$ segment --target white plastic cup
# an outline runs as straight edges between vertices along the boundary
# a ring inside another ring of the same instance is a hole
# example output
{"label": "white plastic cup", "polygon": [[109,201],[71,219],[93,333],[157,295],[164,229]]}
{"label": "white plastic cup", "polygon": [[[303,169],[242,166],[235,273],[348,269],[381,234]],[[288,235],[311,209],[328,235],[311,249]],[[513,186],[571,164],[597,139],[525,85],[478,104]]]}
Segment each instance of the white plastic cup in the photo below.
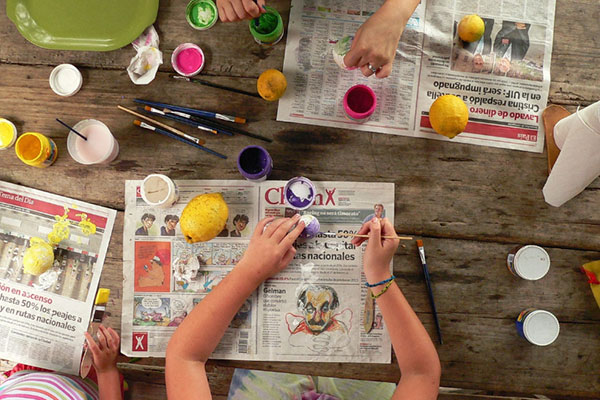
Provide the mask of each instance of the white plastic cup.
{"label": "white plastic cup", "polygon": [[87,138],[87,142],[72,131],[70,131],[67,140],[67,149],[72,158],[79,163],[86,165],[97,164],[107,164],[113,161],[119,155],[119,146],[117,141],[112,134],[109,128],[103,122],[93,119],[87,119],[79,122],[72,128]]}
{"label": "white plastic cup", "polygon": [[512,274],[526,280],[538,280],[545,276],[549,270],[550,266],[550,258],[548,254],[543,248],[536,245],[527,245],[525,246],[520,246],[511,251],[507,257],[507,267]]}
{"label": "white plastic cup", "polygon": [[558,337],[560,330],[560,325],[558,319],[551,313],[545,310],[533,309],[526,309],[520,313],[516,320],[516,327],[518,334],[532,344],[539,346],[547,346],[554,342]]}
{"label": "white plastic cup", "polygon": [[166,208],[170,207],[178,201],[179,197],[178,189],[174,181],[165,175],[159,174],[151,174],[144,179],[141,185],[141,194],[142,198],[148,205],[160,208]]}

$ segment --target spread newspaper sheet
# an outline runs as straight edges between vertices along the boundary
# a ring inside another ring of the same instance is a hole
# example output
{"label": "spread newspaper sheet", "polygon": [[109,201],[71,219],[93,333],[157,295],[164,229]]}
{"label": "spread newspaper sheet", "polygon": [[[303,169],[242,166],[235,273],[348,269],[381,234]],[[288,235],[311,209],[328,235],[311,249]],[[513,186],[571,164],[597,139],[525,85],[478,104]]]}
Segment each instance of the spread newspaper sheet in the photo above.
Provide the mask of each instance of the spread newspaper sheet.
{"label": "spread newspaper sheet", "polygon": [[[260,183],[245,181],[176,181],[181,199],[171,208],[160,209],[149,207],[141,198],[139,188],[141,181],[127,181],[124,238],[124,292],[122,316],[122,352],[127,355],[141,357],[148,356],[163,357],[170,337],[192,308],[206,296],[240,260],[258,221],[266,216],[292,216],[295,212],[284,204],[284,181],[267,181]],[[297,256],[284,271],[264,282],[239,310],[214,353],[212,358],[254,360],[388,363],[391,359],[391,344],[380,313],[375,309],[374,327],[368,335],[363,328],[363,305],[367,294],[362,266],[362,255],[366,244],[356,249],[348,239],[319,234],[317,238],[297,240]],[[315,204],[306,211],[319,219],[322,232],[355,232],[377,212],[394,220],[394,185],[390,183],[314,182],[318,193]],[[208,242],[187,244],[177,225],[173,225],[187,203],[198,194],[221,192],[229,206],[229,217],[225,228],[218,237]]]}

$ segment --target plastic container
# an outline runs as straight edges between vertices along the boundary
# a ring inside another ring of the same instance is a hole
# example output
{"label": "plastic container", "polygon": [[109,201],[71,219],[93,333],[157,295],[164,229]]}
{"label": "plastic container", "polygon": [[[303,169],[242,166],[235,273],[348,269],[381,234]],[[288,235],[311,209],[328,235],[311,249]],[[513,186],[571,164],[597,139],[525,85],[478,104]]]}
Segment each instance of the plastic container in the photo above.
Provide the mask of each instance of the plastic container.
{"label": "plastic container", "polygon": [[254,145],[252,146],[248,146],[241,150],[238,156],[237,163],[239,172],[248,180],[258,182],[266,180],[272,171],[273,165],[273,161],[269,153],[263,147]]}
{"label": "plastic container", "polygon": [[186,7],[186,19],[191,27],[197,30],[205,30],[210,28],[215,25],[218,19],[218,10],[215,4],[212,0],[191,0]]}
{"label": "plastic container", "polygon": [[0,119],[0,150],[4,150],[13,146],[17,138],[18,134],[16,127],[11,121],[1,118]]}
{"label": "plastic container", "polygon": [[[284,34],[284,29],[282,17],[277,10],[266,5],[263,10],[267,11],[259,17],[259,26],[256,25],[255,19],[249,20],[249,29],[254,39],[259,45],[272,46],[278,43],[282,38]],[[269,32],[264,32],[265,27],[271,27],[272,24],[272,28]]]}
{"label": "plastic container", "polygon": [[81,72],[74,66],[70,64],[61,64],[54,68],[49,77],[50,88],[59,96],[68,97],[77,93],[82,88],[83,78]]}
{"label": "plastic container", "polygon": [[166,208],[170,207],[177,202],[179,198],[178,189],[175,183],[167,176],[160,174],[151,174],[144,179],[141,185],[141,194],[142,198],[148,205],[162,208]]}
{"label": "plastic container", "polygon": [[299,211],[307,209],[314,204],[316,196],[316,189],[313,183],[308,178],[302,177],[294,177],[287,182],[284,188],[284,196],[286,204],[292,208]]}
{"label": "plastic container", "polygon": [[509,271],[516,276],[526,280],[538,280],[545,276],[549,270],[550,266],[550,258],[547,252],[541,247],[534,245],[528,245],[524,246],[518,246],[509,253],[507,257],[507,266]]}
{"label": "plastic container", "polygon": [[53,164],[58,155],[58,149],[53,140],[39,133],[33,132],[25,132],[17,140],[15,146],[16,153],[19,159],[28,165],[40,168],[45,168]]}
{"label": "plastic container", "polygon": [[196,75],[201,72],[205,64],[205,57],[201,48],[193,43],[182,43],[174,51],[171,58],[172,65],[176,72],[181,75],[187,77],[191,77]]}
{"label": "plastic container", "polygon": [[360,84],[352,87],[345,93],[343,100],[343,108],[348,118],[356,122],[364,122],[368,120],[375,110],[377,105],[377,99],[373,90],[365,85]]}
{"label": "plastic container", "polygon": [[516,328],[519,335],[524,338],[532,344],[539,346],[545,346],[549,345],[555,341],[559,335],[560,327],[558,319],[551,313],[545,310],[531,309],[526,309],[520,313],[516,320]]}
{"label": "plastic container", "polygon": [[67,149],[72,158],[79,163],[87,165],[94,164],[107,164],[113,161],[119,155],[119,145],[109,129],[105,124],[100,121],[93,119],[87,119],[77,123],[73,128],[86,137],[87,141],[80,137],[72,131],[70,131],[67,140]]}

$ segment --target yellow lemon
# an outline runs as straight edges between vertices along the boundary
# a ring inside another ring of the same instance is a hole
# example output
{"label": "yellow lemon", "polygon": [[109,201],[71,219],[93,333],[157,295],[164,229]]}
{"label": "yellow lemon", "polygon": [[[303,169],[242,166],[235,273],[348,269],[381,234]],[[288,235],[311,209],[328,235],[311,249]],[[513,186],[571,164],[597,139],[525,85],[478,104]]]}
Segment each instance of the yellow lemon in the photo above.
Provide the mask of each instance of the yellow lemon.
{"label": "yellow lemon", "polygon": [[275,101],[282,97],[286,90],[287,86],[287,81],[283,73],[274,69],[270,69],[263,72],[259,77],[257,81],[257,89],[260,96],[267,101]]}
{"label": "yellow lemon", "polygon": [[221,193],[210,193],[197,196],[188,203],[182,212],[180,219],[180,228],[187,242],[192,243],[209,241],[218,235],[225,227],[228,216],[228,207]]}
{"label": "yellow lemon", "polygon": [[36,275],[40,275],[48,270],[52,265],[54,261],[54,254],[52,246],[40,238],[32,237],[30,240],[30,247],[24,252],[23,261],[24,272],[27,274]]}
{"label": "yellow lemon", "polygon": [[461,40],[468,42],[474,42],[479,40],[483,35],[485,30],[485,26],[484,22],[478,15],[472,14],[473,15],[468,15],[462,18],[458,26],[458,34]]}
{"label": "yellow lemon", "polygon": [[439,134],[452,138],[465,130],[467,124],[469,115],[467,106],[459,97],[452,95],[443,95],[435,100],[431,106],[429,112],[429,116],[432,127]]}

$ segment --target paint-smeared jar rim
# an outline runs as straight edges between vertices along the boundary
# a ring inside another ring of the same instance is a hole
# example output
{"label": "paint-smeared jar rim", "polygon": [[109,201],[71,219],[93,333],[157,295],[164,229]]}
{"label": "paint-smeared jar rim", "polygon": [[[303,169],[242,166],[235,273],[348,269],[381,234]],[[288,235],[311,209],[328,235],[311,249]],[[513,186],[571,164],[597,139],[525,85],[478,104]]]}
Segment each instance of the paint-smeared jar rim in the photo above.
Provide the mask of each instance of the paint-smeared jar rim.
{"label": "paint-smeared jar rim", "polygon": [[[188,4],[186,8],[186,19],[189,25],[193,28],[197,30],[205,30],[210,28],[215,25],[219,18],[218,9],[215,3],[211,0],[191,0]],[[203,25],[200,20],[201,24],[196,24],[192,19],[191,15],[195,6],[205,4],[209,6],[213,13],[211,19],[207,21]]]}
{"label": "paint-smeared jar rim", "polygon": [[[314,204],[316,197],[316,188],[310,179],[302,176],[298,176],[290,179],[286,184],[284,188],[284,198],[287,205],[294,209],[299,211],[306,210]],[[310,198],[307,204],[303,206],[299,206],[291,203],[288,198],[288,190],[295,182],[302,182],[308,185],[312,192],[312,198]]]}
{"label": "paint-smeared jar rim", "polygon": [[[202,49],[197,45],[193,43],[182,43],[173,51],[171,59],[171,63],[176,72],[180,75],[187,77],[191,77],[196,75],[202,71],[206,62],[206,58]],[[201,66],[194,71],[190,73],[184,73],[182,70],[181,71],[177,62],[177,57],[181,51],[185,50],[187,49],[193,49],[198,50],[202,58]]]}
{"label": "paint-smeared jar rim", "polygon": [[523,332],[527,340],[533,344],[540,346],[547,346],[554,342],[558,337],[560,330],[560,325],[558,320],[551,312],[544,310],[534,310],[527,314],[523,323]]}

